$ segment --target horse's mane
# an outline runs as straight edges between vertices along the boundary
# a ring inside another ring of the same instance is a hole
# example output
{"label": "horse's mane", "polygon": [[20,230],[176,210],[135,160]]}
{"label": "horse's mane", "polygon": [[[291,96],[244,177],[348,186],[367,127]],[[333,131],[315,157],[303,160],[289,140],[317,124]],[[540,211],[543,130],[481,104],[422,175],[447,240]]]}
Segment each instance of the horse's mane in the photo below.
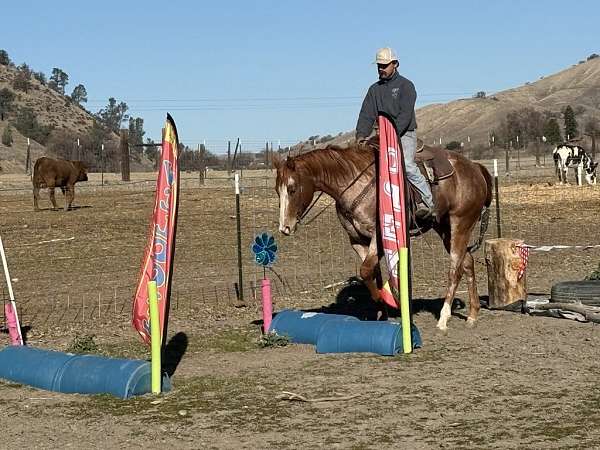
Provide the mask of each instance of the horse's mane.
{"label": "horse's mane", "polygon": [[346,147],[336,145],[329,145],[324,148],[313,150],[309,152],[301,154],[293,158],[297,170],[301,172],[304,171],[313,175],[322,174],[323,180],[329,183],[334,183],[340,186],[350,183],[353,180],[362,172],[370,172],[374,173],[374,162],[375,154],[373,149],[367,146],[360,146],[356,143],[352,143]]}

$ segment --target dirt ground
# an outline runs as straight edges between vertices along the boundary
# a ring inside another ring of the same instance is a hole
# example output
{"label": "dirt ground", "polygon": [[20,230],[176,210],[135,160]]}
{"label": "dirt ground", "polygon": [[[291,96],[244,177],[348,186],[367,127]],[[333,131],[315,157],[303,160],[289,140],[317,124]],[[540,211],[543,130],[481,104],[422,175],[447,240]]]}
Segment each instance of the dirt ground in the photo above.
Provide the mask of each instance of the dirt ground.
{"label": "dirt ground", "polygon": [[[224,262],[235,261],[233,199],[227,181],[212,179],[201,189],[191,174],[182,186],[174,286],[167,359],[174,390],[159,397],[147,396],[124,401],[107,396],[86,396],[51,393],[0,381],[0,421],[3,426],[3,440],[12,447],[51,448],[319,448],[600,448],[599,326],[483,309],[475,329],[466,328],[464,308],[456,310],[445,335],[434,328],[445,283],[444,258],[433,236],[415,242],[415,321],[423,338],[423,347],[408,355],[385,357],[367,354],[319,355],[312,346],[300,345],[264,349],[258,347],[260,309],[249,289],[244,307],[209,282],[216,278],[230,285],[237,272]],[[30,346],[67,350],[77,336],[94,335],[98,353],[118,357],[146,358],[149,354],[129,325],[129,302],[134,289],[152,202],[151,183],[140,182],[151,175],[138,175],[138,184],[123,185],[106,176],[110,184],[100,187],[95,173],[89,185],[76,190],[76,210],[33,212],[30,191],[0,191],[1,211],[0,226]],[[322,285],[352,276],[355,262],[343,235],[339,236],[331,217],[325,217],[297,236],[281,242],[280,274],[291,286],[276,292],[275,308],[323,309],[369,316],[364,289],[357,285],[337,285],[323,290]],[[597,188],[557,187],[538,180],[522,181],[501,187],[504,233],[534,244],[584,244],[600,242],[596,221],[600,211]],[[599,264],[598,250],[533,253],[527,275],[530,292],[546,296],[555,281],[582,278]],[[271,188],[259,178],[247,186],[243,204],[253,213],[243,223],[244,242],[262,228],[271,229],[277,218],[275,197],[263,195]],[[338,395],[356,397],[341,401],[304,403],[276,399],[282,391],[291,391],[312,399]],[[0,178],[1,189],[20,189],[27,185],[23,177]],[[481,252],[477,255],[480,293],[485,300],[485,269]],[[262,276],[248,267],[248,281]],[[463,284],[457,297],[467,302]],[[487,236],[494,236],[494,217]]]}

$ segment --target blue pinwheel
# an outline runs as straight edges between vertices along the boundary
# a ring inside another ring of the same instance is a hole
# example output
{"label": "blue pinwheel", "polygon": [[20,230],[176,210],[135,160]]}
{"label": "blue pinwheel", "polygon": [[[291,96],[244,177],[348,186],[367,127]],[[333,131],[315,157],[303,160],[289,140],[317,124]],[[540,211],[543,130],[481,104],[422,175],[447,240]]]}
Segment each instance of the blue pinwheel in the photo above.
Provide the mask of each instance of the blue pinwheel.
{"label": "blue pinwheel", "polygon": [[266,268],[272,266],[275,262],[277,254],[277,245],[273,236],[270,233],[264,232],[255,237],[252,247],[252,252],[254,253],[255,261],[257,264]]}

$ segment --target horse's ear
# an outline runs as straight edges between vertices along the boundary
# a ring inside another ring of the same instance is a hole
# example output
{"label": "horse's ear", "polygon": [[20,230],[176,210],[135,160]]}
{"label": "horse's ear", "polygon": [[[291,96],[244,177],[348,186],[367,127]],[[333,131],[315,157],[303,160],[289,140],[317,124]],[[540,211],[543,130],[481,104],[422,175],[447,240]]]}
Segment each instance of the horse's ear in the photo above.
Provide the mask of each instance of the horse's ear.
{"label": "horse's ear", "polygon": [[276,168],[278,171],[282,164],[282,160],[281,156],[277,153],[274,153],[272,156],[272,163],[275,168],[275,170]]}
{"label": "horse's ear", "polygon": [[295,163],[294,159],[288,156],[286,159],[286,167],[290,170],[295,170]]}

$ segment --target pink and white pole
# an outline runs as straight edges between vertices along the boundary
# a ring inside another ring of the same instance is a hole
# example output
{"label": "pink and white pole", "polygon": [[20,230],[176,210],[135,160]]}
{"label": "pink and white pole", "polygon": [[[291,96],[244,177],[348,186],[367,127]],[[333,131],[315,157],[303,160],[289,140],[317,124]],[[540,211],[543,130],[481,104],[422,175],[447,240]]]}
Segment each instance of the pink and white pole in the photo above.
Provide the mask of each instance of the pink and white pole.
{"label": "pink and white pole", "polygon": [[271,288],[271,284],[269,279],[265,277],[262,279],[261,286],[262,305],[263,325],[263,330],[265,334],[268,333],[272,320],[272,305]]}
{"label": "pink and white pole", "polygon": [[9,293],[10,303],[5,304],[5,315],[10,339],[12,345],[23,345],[23,340],[14,297],[11,280],[9,273],[5,252],[1,236],[0,237],[0,251],[4,272]]}

